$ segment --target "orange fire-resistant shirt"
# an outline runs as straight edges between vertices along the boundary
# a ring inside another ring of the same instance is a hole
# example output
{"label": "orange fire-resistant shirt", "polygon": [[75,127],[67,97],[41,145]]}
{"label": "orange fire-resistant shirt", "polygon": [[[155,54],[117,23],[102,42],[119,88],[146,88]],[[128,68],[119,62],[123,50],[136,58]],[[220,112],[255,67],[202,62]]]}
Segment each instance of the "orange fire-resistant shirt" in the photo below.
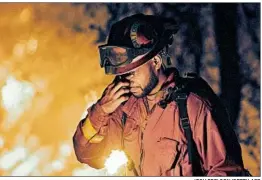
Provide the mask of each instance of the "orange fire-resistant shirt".
{"label": "orange fire-resistant shirt", "polygon": [[[138,174],[142,176],[192,176],[192,166],[189,162],[189,158],[187,148],[187,140],[179,118],[178,106],[175,102],[171,102],[164,110],[157,103],[149,113],[143,99],[131,96],[125,104],[118,107],[114,113],[106,114],[98,103],[89,108],[87,118],[81,121],[77,128],[73,139],[75,151],[77,158],[80,162],[85,163],[95,168],[103,168],[105,160],[108,156],[111,150],[124,148],[124,150],[130,157],[133,161]],[[203,175],[210,176],[221,176],[240,175],[244,169],[241,154],[241,149],[233,129],[228,119],[223,119],[224,126],[217,125],[223,120],[215,117],[211,114],[212,107],[207,100],[205,100],[193,93],[190,93],[187,100],[187,108],[193,137],[200,159],[201,168]],[[98,139],[102,137],[102,140],[93,143],[84,136],[83,124],[85,120],[89,122],[97,133]],[[175,86],[174,77],[172,73],[167,79],[167,86],[163,88],[163,92],[166,88]],[[121,122],[123,112],[127,114],[126,123],[124,127]],[[132,171],[128,171],[126,175],[130,176],[134,175]],[[157,101],[159,101],[164,97],[160,96]],[[226,129],[221,128],[226,126]]]}

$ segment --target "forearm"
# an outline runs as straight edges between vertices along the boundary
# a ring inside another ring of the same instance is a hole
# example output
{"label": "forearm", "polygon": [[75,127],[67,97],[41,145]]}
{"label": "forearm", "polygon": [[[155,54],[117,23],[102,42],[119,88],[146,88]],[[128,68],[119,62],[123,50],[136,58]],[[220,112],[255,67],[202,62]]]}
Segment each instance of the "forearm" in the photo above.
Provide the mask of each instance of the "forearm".
{"label": "forearm", "polygon": [[104,139],[98,142],[90,142],[90,140],[86,138],[83,132],[82,127],[83,121],[81,121],[77,127],[77,129],[73,137],[73,141],[75,153],[77,158],[79,162],[88,164],[90,166],[98,169],[103,168],[104,164],[105,145],[105,141]]}
{"label": "forearm", "polygon": [[86,118],[80,122],[75,133],[73,138],[75,151],[78,161],[85,163],[95,168],[103,168],[105,159],[109,154],[112,147],[118,146],[114,143],[112,145],[111,141],[120,138],[117,136],[112,136],[113,132],[109,134],[109,130],[114,132],[118,132],[117,129],[111,127],[111,130],[109,127],[111,120],[115,118],[119,118],[118,112],[116,110],[114,113],[108,114],[104,112],[98,103],[88,109],[88,114]]}
{"label": "forearm", "polygon": [[88,164],[89,165],[94,168],[102,168],[104,163],[103,162],[103,155],[104,157],[106,143],[105,142],[105,136],[107,135],[108,125],[108,121],[110,117],[110,116],[105,113],[104,113],[102,109],[98,103],[97,103],[88,109],[88,114],[85,119],[81,120],[77,127],[76,131],[73,138],[73,142],[76,156],[79,162]]}
{"label": "forearm", "polygon": [[106,134],[106,128],[108,124],[109,118],[110,120],[110,115],[104,112],[102,108],[99,103],[97,103],[93,105],[87,110],[88,112],[88,116],[87,114],[86,120],[85,120],[83,125],[89,125],[89,121],[90,123],[90,124],[94,129],[94,130],[100,134]]}

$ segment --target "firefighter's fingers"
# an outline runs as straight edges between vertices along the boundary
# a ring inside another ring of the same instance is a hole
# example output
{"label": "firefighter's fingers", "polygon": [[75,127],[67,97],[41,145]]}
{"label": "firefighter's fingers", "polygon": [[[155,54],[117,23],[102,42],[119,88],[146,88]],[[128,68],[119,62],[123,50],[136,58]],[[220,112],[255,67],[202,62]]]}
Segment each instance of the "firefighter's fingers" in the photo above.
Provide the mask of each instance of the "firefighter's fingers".
{"label": "firefighter's fingers", "polygon": [[108,85],[107,89],[112,89],[115,85],[115,81],[112,82],[112,83]]}
{"label": "firefighter's fingers", "polygon": [[102,96],[102,97],[107,96],[105,95],[109,94],[110,91],[108,87],[103,91]]}
{"label": "firefighter's fingers", "polygon": [[122,88],[120,89],[114,94],[113,99],[115,100],[119,98],[121,96],[130,92],[130,90],[126,88]]}
{"label": "firefighter's fingers", "polygon": [[107,88],[103,91],[102,96],[103,98],[108,92],[108,88]]}
{"label": "firefighter's fingers", "polygon": [[113,82],[107,86],[104,92],[107,94],[108,93],[110,93],[111,89],[115,86],[115,82],[114,84]]}
{"label": "firefighter's fingers", "polygon": [[125,87],[129,86],[130,83],[128,82],[119,82],[111,91],[111,95],[115,94],[121,87]]}
{"label": "firefighter's fingers", "polygon": [[102,96],[106,96],[105,95],[110,93],[110,91],[115,85],[115,80],[109,84],[104,91]]}
{"label": "firefighter's fingers", "polygon": [[119,105],[118,106],[122,103],[128,100],[129,98],[129,96],[121,96],[121,97],[115,100],[115,104]]}

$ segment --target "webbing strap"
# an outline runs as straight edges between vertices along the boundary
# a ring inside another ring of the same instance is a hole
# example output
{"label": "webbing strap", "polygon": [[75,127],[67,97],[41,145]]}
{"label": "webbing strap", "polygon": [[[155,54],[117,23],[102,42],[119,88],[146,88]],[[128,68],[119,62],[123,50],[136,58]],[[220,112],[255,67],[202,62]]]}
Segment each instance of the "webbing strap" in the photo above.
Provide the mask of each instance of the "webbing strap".
{"label": "webbing strap", "polygon": [[193,141],[192,134],[190,126],[190,124],[187,111],[187,94],[185,93],[177,93],[175,98],[174,99],[176,102],[178,106],[179,110],[179,114],[181,123],[184,130],[188,145],[189,163],[192,164],[193,160],[193,147],[192,143]]}
{"label": "webbing strap", "polygon": [[191,129],[190,127],[190,123],[187,110],[187,99],[188,95],[185,93],[181,92],[177,92],[174,96],[176,96],[172,99],[177,102],[179,112],[180,120],[181,123],[187,140],[188,154],[189,158],[189,162],[192,166],[192,170],[193,176],[197,176],[202,175],[201,171],[200,162],[198,158],[197,150],[195,145],[194,142]]}

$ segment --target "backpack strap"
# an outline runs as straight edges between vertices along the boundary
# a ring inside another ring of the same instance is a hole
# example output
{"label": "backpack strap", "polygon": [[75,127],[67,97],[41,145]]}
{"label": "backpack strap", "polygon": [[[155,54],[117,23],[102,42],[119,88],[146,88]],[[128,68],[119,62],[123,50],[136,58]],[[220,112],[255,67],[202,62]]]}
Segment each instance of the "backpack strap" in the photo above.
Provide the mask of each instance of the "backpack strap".
{"label": "backpack strap", "polygon": [[188,93],[185,89],[186,86],[184,84],[180,83],[180,84],[171,89],[168,90],[169,92],[167,96],[164,100],[160,101],[159,104],[163,109],[166,108],[167,104],[168,104],[173,101],[175,101],[178,106],[180,121],[186,137],[188,145],[189,161],[190,164],[192,164],[194,153],[193,141],[192,132],[190,126],[189,117],[188,119],[187,104]]}
{"label": "backpack strap", "polygon": [[[168,89],[168,93],[167,97],[163,100],[159,102],[159,105],[164,109],[170,102],[175,101],[178,107],[180,119],[181,124],[185,134],[185,136],[187,140],[188,153],[189,157],[189,163],[192,164],[192,168],[193,176],[202,175],[204,174],[202,174],[199,156],[197,152],[196,145],[193,139],[192,132],[190,127],[190,123],[187,110],[187,99],[190,92],[187,88],[187,85],[188,81],[184,78],[179,77],[179,83],[173,88]],[[188,78],[192,78],[194,77],[190,77]]]}
{"label": "backpack strap", "polygon": [[180,92],[182,93],[177,93],[175,97],[173,97],[174,101],[177,103],[179,112],[180,120],[181,123],[187,140],[188,145],[189,163],[192,164],[193,154],[194,148],[193,150],[192,141],[193,143],[192,132],[190,126],[190,124],[187,111],[187,97],[188,97],[187,93],[184,93]]}

